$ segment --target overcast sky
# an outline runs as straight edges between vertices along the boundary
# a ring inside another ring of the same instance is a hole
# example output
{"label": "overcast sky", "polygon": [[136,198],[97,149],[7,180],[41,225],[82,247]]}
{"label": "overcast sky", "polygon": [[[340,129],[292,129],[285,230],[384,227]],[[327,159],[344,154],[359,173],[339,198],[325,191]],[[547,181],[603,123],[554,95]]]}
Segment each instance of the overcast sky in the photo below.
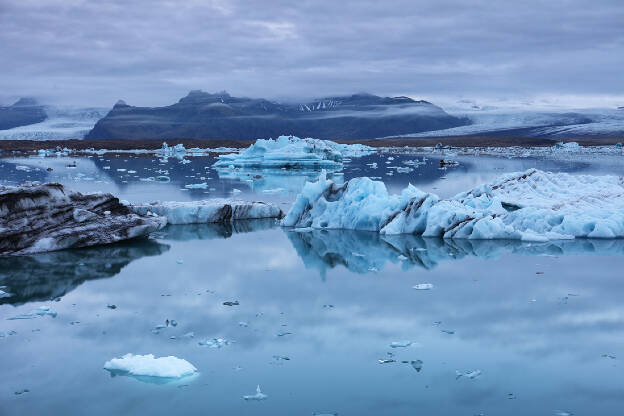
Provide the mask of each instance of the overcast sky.
{"label": "overcast sky", "polygon": [[273,98],[315,97],[363,91],[384,95],[405,95],[445,103],[462,98],[483,101],[514,100],[534,100],[592,106],[624,104],[624,0],[513,0],[385,0],[295,1],[161,0],[0,0],[0,103],[5,104],[19,96],[35,96],[47,102],[109,106],[121,98],[133,105],[165,105],[176,101],[193,88],[212,92],[226,90],[233,95]]}

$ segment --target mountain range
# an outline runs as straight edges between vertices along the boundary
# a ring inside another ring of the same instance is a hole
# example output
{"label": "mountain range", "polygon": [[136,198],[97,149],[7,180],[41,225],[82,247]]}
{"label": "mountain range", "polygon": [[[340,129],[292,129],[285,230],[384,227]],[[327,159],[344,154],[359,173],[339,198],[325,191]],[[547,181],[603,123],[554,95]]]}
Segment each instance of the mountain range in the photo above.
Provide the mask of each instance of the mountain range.
{"label": "mountain range", "polygon": [[381,97],[365,93],[348,96],[330,97],[309,102],[289,103],[280,103],[264,99],[231,97],[227,92],[211,94],[196,89],[173,105],[162,107],[133,107],[120,100],[105,117],[98,121],[85,139],[165,139],[196,138],[254,139],[275,137],[286,134],[323,139],[364,139],[415,133],[457,127],[470,124],[469,119],[451,116],[441,108],[426,101],[417,101],[407,97]]}
{"label": "mountain range", "polygon": [[4,130],[26,125],[42,122],[48,117],[42,106],[33,98],[22,98],[10,106],[0,106],[0,130]]}

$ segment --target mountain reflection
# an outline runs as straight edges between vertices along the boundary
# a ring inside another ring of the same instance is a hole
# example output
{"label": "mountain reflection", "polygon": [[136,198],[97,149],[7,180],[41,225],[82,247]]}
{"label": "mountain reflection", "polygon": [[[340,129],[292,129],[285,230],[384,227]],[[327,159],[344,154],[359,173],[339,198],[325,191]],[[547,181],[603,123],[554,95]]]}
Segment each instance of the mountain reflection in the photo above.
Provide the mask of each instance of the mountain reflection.
{"label": "mountain reflection", "polygon": [[89,248],[58,251],[27,256],[21,256],[0,258],[0,286],[6,286],[5,291],[11,293],[10,297],[0,298],[0,304],[20,305],[31,301],[44,301],[59,298],[70,292],[86,281],[114,277],[126,266],[133,261],[145,256],[157,256],[169,250],[169,245],[159,243],[152,240],[138,240],[129,242]]}
{"label": "mountain reflection", "polygon": [[588,255],[624,256],[624,240],[596,240],[584,239],[551,241],[540,243],[511,240],[448,240],[436,238],[425,238],[411,234],[395,235],[383,235],[372,232],[344,230],[314,230],[298,231],[285,229],[289,239],[307,268],[318,269],[323,277],[327,270],[341,265],[353,272],[361,274],[375,272],[383,269],[387,263],[401,263],[403,271],[417,266],[426,269],[434,269],[441,261],[456,260],[466,257],[474,257],[486,259],[496,258],[505,254],[544,256],[555,256],[575,254]]}

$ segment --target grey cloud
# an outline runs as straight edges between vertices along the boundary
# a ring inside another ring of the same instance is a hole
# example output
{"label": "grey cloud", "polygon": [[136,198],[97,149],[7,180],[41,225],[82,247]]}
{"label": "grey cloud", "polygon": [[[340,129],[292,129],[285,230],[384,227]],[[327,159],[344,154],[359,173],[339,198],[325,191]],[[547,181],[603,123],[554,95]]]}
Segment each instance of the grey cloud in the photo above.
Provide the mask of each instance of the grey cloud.
{"label": "grey cloud", "polygon": [[360,91],[425,98],[432,96],[528,97],[539,95],[624,95],[620,72],[624,64],[624,5],[618,0],[605,0],[591,3],[579,0],[503,2],[447,0],[443,1],[344,1],[327,4],[311,1],[288,2],[198,1],[179,2],[155,0],[85,2],[77,0],[2,0],[0,7],[0,54],[3,58],[3,75],[0,79],[0,103],[22,95],[34,95],[48,100],[95,105],[110,105],[120,97],[135,105],[166,105],[178,99],[190,89],[227,90],[236,95],[261,96],[272,98],[311,97]]}

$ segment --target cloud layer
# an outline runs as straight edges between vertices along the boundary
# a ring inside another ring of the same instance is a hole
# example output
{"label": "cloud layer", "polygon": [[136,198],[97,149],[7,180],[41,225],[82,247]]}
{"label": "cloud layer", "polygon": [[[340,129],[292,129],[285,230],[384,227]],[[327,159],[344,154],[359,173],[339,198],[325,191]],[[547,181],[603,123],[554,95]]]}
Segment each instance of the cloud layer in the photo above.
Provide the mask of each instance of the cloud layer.
{"label": "cloud layer", "polygon": [[164,105],[175,101],[191,89],[227,90],[233,94],[276,98],[311,97],[360,91],[419,97],[512,98],[574,96],[608,97],[609,105],[624,95],[621,70],[624,66],[624,4],[619,0],[603,0],[591,3],[579,0],[503,2],[450,0],[386,1],[345,0],[340,2],[286,1],[246,2],[235,0],[186,0],[182,3],[169,0],[106,0],[95,2],[84,0],[0,0],[0,54],[3,64],[0,80],[0,102],[5,103],[18,96],[35,95],[49,101],[111,106],[120,97],[135,105]]}

